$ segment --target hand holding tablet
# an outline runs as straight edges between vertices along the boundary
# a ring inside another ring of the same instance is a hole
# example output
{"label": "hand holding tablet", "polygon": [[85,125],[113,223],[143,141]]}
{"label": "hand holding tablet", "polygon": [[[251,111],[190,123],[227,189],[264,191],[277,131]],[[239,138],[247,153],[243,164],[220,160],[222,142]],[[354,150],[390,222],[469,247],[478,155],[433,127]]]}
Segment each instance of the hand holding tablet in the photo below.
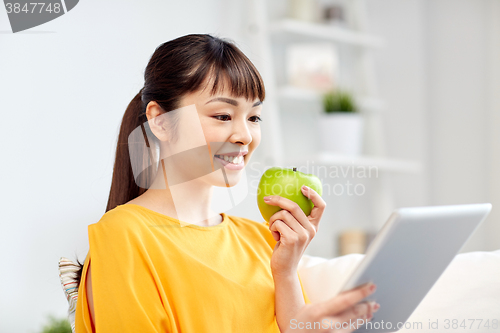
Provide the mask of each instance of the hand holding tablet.
{"label": "hand holding tablet", "polygon": [[367,283],[351,290],[345,291],[327,301],[308,304],[304,306],[290,323],[290,325],[285,332],[288,333],[317,333],[336,332],[340,331],[345,332],[352,332],[356,327],[360,327],[364,323],[371,320],[374,312],[378,311],[379,304],[375,302],[359,302],[372,294],[376,291],[376,285],[372,283]]}

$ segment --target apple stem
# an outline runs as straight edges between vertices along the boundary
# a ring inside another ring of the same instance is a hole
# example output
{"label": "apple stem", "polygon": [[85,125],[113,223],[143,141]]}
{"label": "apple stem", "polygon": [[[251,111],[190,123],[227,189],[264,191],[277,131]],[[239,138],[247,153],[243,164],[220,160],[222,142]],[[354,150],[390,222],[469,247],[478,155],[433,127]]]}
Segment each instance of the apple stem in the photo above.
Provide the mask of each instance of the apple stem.
{"label": "apple stem", "polygon": [[295,168],[294,166],[293,171],[296,172],[297,170],[296,166]]}

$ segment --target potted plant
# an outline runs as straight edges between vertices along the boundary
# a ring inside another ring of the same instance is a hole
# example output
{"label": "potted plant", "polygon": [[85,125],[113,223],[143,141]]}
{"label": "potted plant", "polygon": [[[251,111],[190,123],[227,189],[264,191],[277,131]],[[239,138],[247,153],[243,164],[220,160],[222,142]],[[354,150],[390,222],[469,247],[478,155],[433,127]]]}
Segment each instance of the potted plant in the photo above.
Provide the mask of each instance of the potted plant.
{"label": "potted plant", "polygon": [[353,97],[349,92],[340,90],[326,92],[323,96],[323,106],[324,112],[321,116],[319,125],[321,137],[321,143],[323,151],[336,154],[351,155],[359,155],[362,149],[363,131],[363,118],[359,112]]}
{"label": "potted plant", "polygon": [[49,318],[49,322],[45,325],[44,326],[41,332],[42,333],[72,333],[72,329],[70,324],[67,318],[66,317],[60,318],[54,317],[56,316],[49,315],[48,320]]}

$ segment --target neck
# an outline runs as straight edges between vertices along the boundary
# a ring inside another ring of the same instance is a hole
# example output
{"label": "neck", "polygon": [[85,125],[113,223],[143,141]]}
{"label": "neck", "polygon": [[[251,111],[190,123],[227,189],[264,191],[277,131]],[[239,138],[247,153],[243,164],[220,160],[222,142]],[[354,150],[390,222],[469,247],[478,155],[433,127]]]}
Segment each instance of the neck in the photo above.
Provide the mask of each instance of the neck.
{"label": "neck", "polygon": [[211,203],[213,191],[213,186],[205,182],[200,179],[196,179],[169,186],[168,179],[173,179],[174,171],[167,168],[164,163],[160,163],[160,167],[151,187],[143,194],[153,206],[164,214],[188,223],[203,226],[211,226],[221,223],[221,215],[211,210]]}

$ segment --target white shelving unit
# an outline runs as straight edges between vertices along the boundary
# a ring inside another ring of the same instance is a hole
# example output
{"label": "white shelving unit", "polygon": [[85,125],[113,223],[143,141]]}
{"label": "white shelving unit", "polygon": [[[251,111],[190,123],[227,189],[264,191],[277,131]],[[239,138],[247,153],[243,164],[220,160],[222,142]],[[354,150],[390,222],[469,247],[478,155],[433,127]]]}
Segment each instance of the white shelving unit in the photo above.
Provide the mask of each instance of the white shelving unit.
{"label": "white shelving unit", "polygon": [[325,40],[339,43],[343,43],[355,46],[366,47],[380,47],[384,45],[383,40],[377,37],[350,30],[345,29],[333,26],[328,26],[320,24],[299,21],[291,19],[284,19],[271,24],[269,32],[272,34],[278,34],[283,38],[289,38],[294,41],[298,41],[298,37],[304,37],[308,40]]}
{"label": "white shelving unit", "polygon": [[[264,0],[252,0],[247,12],[248,25],[246,30],[255,61],[266,83],[266,121],[262,123],[263,133],[267,134],[265,150],[267,164],[276,165],[300,165],[307,161],[329,166],[376,166],[380,172],[377,181],[377,193],[374,197],[371,216],[374,229],[380,228],[395,207],[393,193],[388,173],[418,173],[422,171],[422,165],[417,161],[409,161],[391,158],[387,156],[383,126],[381,116],[387,105],[379,98],[372,56],[373,50],[384,46],[384,39],[366,33],[366,21],[365,0],[347,0],[344,4],[350,7],[346,9],[352,13],[353,28],[349,29],[315,23],[304,22],[286,18],[271,20],[268,11],[269,3]],[[292,43],[306,41],[317,41],[330,42],[343,47],[351,48],[355,58],[357,78],[356,94],[358,105],[365,118],[365,143],[363,156],[353,157],[329,154],[322,152],[294,156],[284,159],[284,148],[282,122],[283,116],[281,108],[284,102],[321,103],[321,96],[318,92],[294,87],[289,85],[278,85],[275,64],[285,59],[277,59],[278,55],[273,52],[273,43]]]}
{"label": "white shelving unit", "polygon": [[[307,101],[319,103],[321,96],[317,91],[299,88],[292,86],[286,85],[278,88],[278,94],[280,99],[284,100],[288,100]],[[376,98],[366,97],[357,97],[357,103],[361,109],[365,112],[383,112],[386,106],[384,102]]]}

